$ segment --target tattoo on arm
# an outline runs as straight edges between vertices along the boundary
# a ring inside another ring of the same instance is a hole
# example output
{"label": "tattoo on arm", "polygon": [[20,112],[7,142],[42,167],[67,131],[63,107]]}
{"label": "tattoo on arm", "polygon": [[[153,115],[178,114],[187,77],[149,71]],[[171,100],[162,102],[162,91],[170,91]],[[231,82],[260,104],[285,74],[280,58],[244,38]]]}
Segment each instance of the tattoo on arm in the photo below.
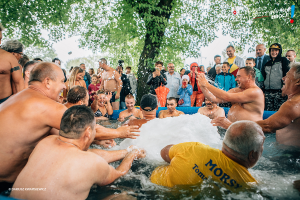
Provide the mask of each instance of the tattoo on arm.
{"label": "tattoo on arm", "polygon": [[11,68],[11,73],[15,71],[17,71],[21,69],[19,68],[21,67],[17,66],[13,68]]}

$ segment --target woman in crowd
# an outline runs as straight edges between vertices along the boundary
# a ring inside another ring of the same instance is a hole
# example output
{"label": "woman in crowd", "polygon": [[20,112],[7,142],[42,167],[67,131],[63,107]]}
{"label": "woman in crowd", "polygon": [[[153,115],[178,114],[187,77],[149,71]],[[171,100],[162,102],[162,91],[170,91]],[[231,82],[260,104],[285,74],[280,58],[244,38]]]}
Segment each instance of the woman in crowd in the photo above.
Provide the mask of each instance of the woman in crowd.
{"label": "woman in crowd", "polygon": [[189,82],[189,76],[187,75],[183,75],[182,78],[182,84],[180,88],[178,90],[177,94],[180,95],[180,100],[179,98],[178,105],[181,107],[190,107],[191,105],[191,99],[190,97],[193,93],[193,89],[191,85],[187,83]]}
{"label": "woman in crowd", "polygon": [[94,112],[94,113],[96,120],[108,120],[110,115],[114,114],[113,113],[112,104],[111,106],[110,100],[112,97],[112,93],[108,93],[107,96],[103,90],[98,90],[97,93],[98,94],[94,96],[94,100],[92,104],[91,103],[91,108]]}
{"label": "woman in crowd", "polygon": [[93,68],[89,68],[89,73],[91,77],[95,74],[95,72]]}
{"label": "woman in crowd", "polygon": [[73,87],[73,86],[78,85],[82,86],[86,88],[86,85],[84,80],[83,79],[84,75],[84,71],[79,67],[74,67],[71,73],[70,78],[66,81],[65,86],[66,84],[66,88],[63,92],[64,101],[65,99],[66,101],[68,91]]}
{"label": "woman in crowd", "polygon": [[182,77],[185,73],[186,70],[183,68],[180,70],[180,73],[181,79]]}

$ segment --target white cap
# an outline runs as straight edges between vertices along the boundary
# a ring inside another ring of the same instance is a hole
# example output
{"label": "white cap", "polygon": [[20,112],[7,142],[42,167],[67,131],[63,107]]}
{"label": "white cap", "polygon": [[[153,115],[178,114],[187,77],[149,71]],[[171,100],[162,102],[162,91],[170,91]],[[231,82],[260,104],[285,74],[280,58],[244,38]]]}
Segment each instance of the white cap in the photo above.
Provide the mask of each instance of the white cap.
{"label": "white cap", "polygon": [[187,79],[189,82],[189,76],[187,75],[183,75],[182,78],[182,82],[183,80],[183,79]]}

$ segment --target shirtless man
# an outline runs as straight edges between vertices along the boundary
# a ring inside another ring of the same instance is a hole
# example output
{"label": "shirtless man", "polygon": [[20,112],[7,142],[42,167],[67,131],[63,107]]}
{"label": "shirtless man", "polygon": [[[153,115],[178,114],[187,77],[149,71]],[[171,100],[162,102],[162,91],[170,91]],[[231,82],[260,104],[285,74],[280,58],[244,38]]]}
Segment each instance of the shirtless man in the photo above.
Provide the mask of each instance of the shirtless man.
{"label": "shirtless man", "polygon": [[100,87],[100,90],[104,90],[106,92],[110,92],[114,95],[113,96],[111,100],[113,110],[119,110],[120,93],[122,88],[122,83],[121,78],[118,72],[112,68],[107,65],[107,61],[105,58],[101,58],[99,61],[99,68],[103,69],[103,71],[101,75],[102,79]]}
{"label": "shirtless man", "polygon": [[135,100],[133,95],[131,94],[130,94],[125,97],[125,102],[127,109],[123,111],[119,114],[119,118],[118,120],[122,122],[124,121],[124,119],[130,116],[129,120],[130,119],[134,119],[138,118],[143,119],[143,115],[141,110],[135,108]]}
{"label": "shirtless man", "polygon": [[214,119],[218,117],[225,117],[225,111],[215,103],[208,100],[208,98],[205,98],[205,105],[207,106],[203,107],[202,107],[198,109],[198,113],[199,113],[208,117],[211,119]]}
{"label": "shirtless man", "polygon": [[28,88],[28,84],[31,70],[39,63],[41,62],[37,61],[33,60],[34,61],[30,61],[25,64],[23,70],[24,86],[25,89]]}
{"label": "shirtless man", "polygon": [[185,114],[181,111],[176,110],[177,105],[177,101],[176,98],[172,97],[169,97],[167,100],[167,110],[163,110],[159,112],[159,117],[160,119],[170,117],[174,117],[182,115],[183,115]]}
{"label": "shirtless man", "polygon": [[157,97],[151,94],[147,94],[142,96],[140,104],[140,109],[142,112],[144,118],[142,119],[131,119],[124,124],[127,125],[136,125],[140,127],[144,124],[151,120],[156,118],[156,112],[158,108]]}
{"label": "shirtless man", "polygon": [[238,87],[230,90],[226,92],[213,86],[208,83],[206,79],[204,74],[198,74],[198,81],[205,96],[211,101],[216,103],[220,103],[231,102],[232,106],[228,113],[228,119],[224,117],[218,117],[211,121],[214,126],[220,126],[226,129],[230,126],[232,122],[242,120],[246,120],[257,121],[262,120],[264,109],[264,96],[262,91],[255,83],[255,72],[253,68],[247,66],[239,69],[237,73],[236,80]]}
{"label": "shirtless man", "polygon": [[278,143],[283,144],[289,146],[294,146],[300,148],[300,87],[300,62],[294,62],[290,64],[290,70],[283,79],[282,95],[288,95],[288,100],[283,104],[281,106],[279,110],[274,114],[267,119],[257,122],[262,128],[265,133],[274,133],[276,130],[276,139]]}
{"label": "shirtless man", "polygon": [[[20,172],[27,162],[29,156],[38,142],[50,134],[57,134],[60,127],[60,122],[64,112],[67,108],[62,104],[58,103],[60,93],[66,87],[64,83],[64,75],[61,69],[56,64],[44,62],[37,65],[31,72],[31,74],[28,88],[11,97],[9,101],[7,101],[0,105],[0,159],[0,192],[4,184],[7,188],[8,185],[1,182],[13,183]],[[138,134],[129,132],[139,132],[138,127],[137,126],[129,127],[121,127],[117,129],[111,129],[105,128],[99,125],[96,125],[96,139],[100,140],[118,138],[135,138]],[[15,125],[12,125],[12,121]]]}
{"label": "shirtless man", "polygon": [[[16,93],[19,92],[24,89],[24,81],[22,77],[21,65],[18,62],[18,61],[14,55],[0,48],[0,104],[7,100],[13,93],[12,87],[16,88]],[[4,29],[2,25],[0,23],[0,43],[1,45],[2,36],[2,32]]]}
{"label": "shirtless man", "polygon": [[[93,184],[103,186],[111,183],[118,178],[126,174],[129,170],[134,160],[145,157],[144,150],[132,147],[127,150],[108,151],[97,149],[88,149],[96,134],[94,114],[90,109],[85,106],[73,106],[66,111],[62,118],[60,127],[59,136],[55,135],[47,137],[39,142],[30,157],[26,165],[17,178],[12,189],[11,196],[20,199],[75,199],[86,199]],[[122,163],[115,169],[107,163],[116,161],[122,159]],[[32,191],[28,190],[20,191],[19,188],[44,188],[44,191]]]}

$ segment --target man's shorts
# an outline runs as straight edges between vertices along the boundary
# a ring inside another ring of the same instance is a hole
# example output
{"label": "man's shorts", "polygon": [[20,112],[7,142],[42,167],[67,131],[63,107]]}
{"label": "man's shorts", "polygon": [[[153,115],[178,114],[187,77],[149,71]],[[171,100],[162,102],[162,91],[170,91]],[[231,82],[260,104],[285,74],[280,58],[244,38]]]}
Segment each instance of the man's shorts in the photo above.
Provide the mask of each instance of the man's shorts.
{"label": "man's shorts", "polygon": [[120,101],[120,97],[119,99],[115,99],[115,97],[117,93],[117,91],[116,91],[112,93],[112,97],[110,101],[110,103],[115,102],[119,102]]}
{"label": "man's shorts", "polygon": [[10,96],[7,97],[2,99],[0,99],[0,104],[6,101]]}

